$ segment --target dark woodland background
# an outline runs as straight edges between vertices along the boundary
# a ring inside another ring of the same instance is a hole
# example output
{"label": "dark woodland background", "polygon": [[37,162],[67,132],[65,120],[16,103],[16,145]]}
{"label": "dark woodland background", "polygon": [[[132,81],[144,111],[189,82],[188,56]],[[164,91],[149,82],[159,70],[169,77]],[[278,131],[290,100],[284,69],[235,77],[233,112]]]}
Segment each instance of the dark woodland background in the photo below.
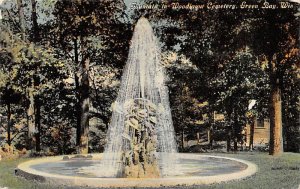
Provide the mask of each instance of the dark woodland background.
{"label": "dark woodland background", "polygon": [[[1,7],[2,18],[0,22],[0,144],[2,153],[15,154],[25,153],[33,155],[49,155],[94,152],[103,152],[105,143],[106,133],[111,117],[111,105],[116,97],[123,68],[127,59],[130,42],[135,24],[139,17],[144,16],[150,20],[162,48],[162,58],[168,77],[168,84],[173,119],[179,151],[193,151],[183,145],[185,141],[199,139],[208,140],[207,146],[201,146],[208,150],[224,149],[228,151],[249,150],[243,146],[245,135],[243,131],[246,124],[253,124],[254,119],[270,118],[270,145],[263,150],[269,150],[272,155],[285,151],[300,152],[300,100],[299,95],[300,89],[299,80],[300,76],[299,37],[299,4],[292,2],[293,8],[261,9],[192,10],[184,9],[138,9],[129,11],[129,6],[120,0],[55,0],[51,1],[45,0],[4,0]],[[255,106],[249,111],[248,106],[251,99],[257,100]],[[214,1],[219,4],[225,3],[238,4],[241,1]],[[155,4],[157,1],[143,0],[140,4]],[[224,119],[217,121],[214,113],[223,115]],[[263,3],[263,1],[246,1],[250,3]],[[277,133],[282,127],[283,133],[282,137]],[[273,4],[279,5],[279,1],[268,1]],[[171,4],[171,0],[157,3]],[[184,4],[192,1],[175,1]],[[194,3],[205,3],[209,1],[203,0]],[[277,142],[283,142],[283,150]],[[207,130],[210,134],[209,141],[206,135]]]}

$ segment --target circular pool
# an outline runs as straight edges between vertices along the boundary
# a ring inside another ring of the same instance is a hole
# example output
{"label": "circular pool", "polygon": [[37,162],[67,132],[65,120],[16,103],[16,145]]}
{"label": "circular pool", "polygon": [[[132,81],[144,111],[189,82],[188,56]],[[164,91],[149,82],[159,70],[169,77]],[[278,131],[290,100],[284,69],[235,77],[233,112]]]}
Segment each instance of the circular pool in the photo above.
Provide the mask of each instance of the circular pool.
{"label": "circular pool", "polygon": [[253,175],[257,170],[257,166],[250,162],[238,159],[217,156],[179,153],[178,155],[178,165],[174,165],[174,170],[173,174],[159,178],[107,178],[100,175],[107,170],[99,168],[99,163],[101,160],[102,154],[93,154],[88,158],[83,158],[79,156],[72,155],[68,156],[60,156],[39,158],[25,162],[19,165],[15,174],[23,177],[53,184],[58,184],[78,186],[103,187],[155,187],[164,186],[187,185],[194,185],[209,184],[244,178]]}

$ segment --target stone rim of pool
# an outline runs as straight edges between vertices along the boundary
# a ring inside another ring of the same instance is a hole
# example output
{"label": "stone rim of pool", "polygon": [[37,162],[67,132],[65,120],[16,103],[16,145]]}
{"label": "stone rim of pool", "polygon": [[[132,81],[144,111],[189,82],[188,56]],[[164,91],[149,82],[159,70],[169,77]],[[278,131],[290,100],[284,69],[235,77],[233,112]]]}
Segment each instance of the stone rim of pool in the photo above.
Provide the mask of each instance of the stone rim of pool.
{"label": "stone rim of pool", "polygon": [[[239,180],[250,176],[256,173],[258,169],[256,165],[248,161],[243,160],[239,159],[219,156],[198,154],[190,153],[192,154],[184,153],[179,153],[179,157],[186,159],[200,160],[202,158],[215,158],[219,160],[228,160],[232,161],[236,163],[241,163],[247,166],[245,169],[239,171],[235,171],[231,173],[223,174],[219,174],[208,176],[178,176],[174,177],[154,178],[102,178],[74,176],[69,176],[49,173],[36,170],[32,168],[32,166],[44,163],[48,163],[62,161],[64,156],[58,156],[39,158],[32,160],[19,164],[15,172],[17,176],[18,175],[30,180],[36,180],[47,183],[55,185],[81,186],[98,187],[151,187],[174,186],[183,185],[187,186],[194,185],[201,185],[225,182],[233,180]],[[93,159],[101,159],[102,154],[91,154]],[[75,155],[69,155],[70,158],[77,156]]]}

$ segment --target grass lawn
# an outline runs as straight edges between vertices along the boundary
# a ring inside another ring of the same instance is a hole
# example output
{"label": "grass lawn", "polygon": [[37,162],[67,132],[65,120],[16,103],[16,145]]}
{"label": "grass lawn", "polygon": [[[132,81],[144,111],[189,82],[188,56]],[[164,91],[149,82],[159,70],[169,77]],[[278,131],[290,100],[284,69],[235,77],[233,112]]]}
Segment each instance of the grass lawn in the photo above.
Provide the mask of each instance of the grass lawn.
{"label": "grass lawn", "polygon": [[[300,154],[292,153],[285,153],[279,157],[274,157],[270,156],[266,153],[260,153],[242,152],[244,153],[232,154],[209,154],[211,155],[215,155],[238,158],[250,161],[256,164],[259,168],[258,172],[254,175],[245,179],[236,181],[232,181],[225,183],[207,185],[184,187],[183,186],[173,187],[171,188],[183,188],[194,189],[198,188],[205,189],[298,189],[300,182]],[[22,158],[24,159],[12,160],[4,160],[0,161],[0,189],[3,187],[8,187],[8,189],[64,189],[62,188],[71,189],[76,187],[60,186],[51,186],[47,184],[38,183],[33,181],[29,181],[15,176],[14,171],[15,167],[20,163],[29,160]],[[75,189],[79,189],[78,187]]]}

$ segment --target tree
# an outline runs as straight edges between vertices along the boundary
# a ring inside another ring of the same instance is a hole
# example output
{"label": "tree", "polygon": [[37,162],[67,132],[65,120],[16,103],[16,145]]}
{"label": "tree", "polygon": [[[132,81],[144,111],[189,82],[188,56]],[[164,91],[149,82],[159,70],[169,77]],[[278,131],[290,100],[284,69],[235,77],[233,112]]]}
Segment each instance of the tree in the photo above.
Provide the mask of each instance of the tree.
{"label": "tree", "polygon": [[[299,68],[294,67],[288,71],[289,73],[284,76],[283,85],[285,86],[283,90],[282,89],[283,109],[283,118],[284,122],[283,135],[286,142],[284,144],[284,151],[300,152],[300,133],[299,124],[300,126],[299,119],[300,106],[299,97],[300,90],[299,85],[300,87],[299,80]],[[298,77],[297,75],[298,72]]]}
{"label": "tree", "polygon": [[[175,52],[169,52],[164,54],[163,63],[166,70],[168,76],[168,80],[167,84],[170,91],[170,103],[172,111],[172,116],[175,130],[178,135],[180,135],[180,150],[183,151],[185,150],[185,144],[186,138],[194,139],[195,132],[199,131],[198,127],[193,124],[201,119],[201,110],[198,105],[202,99],[195,94],[194,85],[203,79],[199,77],[199,70],[183,55],[179,55]],[[192,80],[195,82],[187,82]]]}
{"label": "tree", "polygon": [[227,141],[227,151],[230,151],[231,147],[231,140],[235,141],[234,142],[234,151],[237,151],[237,142],[242,140],[242,136],[241,133],[246,123],[246,115],[249,102],[252,99],[262,99],[263,90],[262,86],[266,80],[266,76],[261,68],[259,63],[254,56],[250,53],[248,48],[245,49],[235,55],[233,59],[225,65],[219,77],[215,80],[216,88],[218,88],[219,95],[217,100],[220,107],[222,109],[226,112],[226,119]]}
{"label": "tree", "polygon": [[[41,112],[40,110],[43,103],[43,99],[44,93],[47,89],[55,86],[57,81],[65,77],[63,72],[64,62],[54,57],[50,49],[46,49],[42,47],[34,45],[20,39],[16,36],[12,34],[10,30],[8,29],[3,31],[1,36],[8,36],[10,37],[0,39],[4,45],[2,49],[3,54],[0,55],[5,61],[3,61],[2,68],[5,72],[4,74],[6,79],[2,82],[6,82],[1,86],[4,86],[3,91],[3,98],[8,108],[8,117],[10,117],[10,105],[13,103],[23,103],[24,107],[29,107],[27,110],[27,116],[37,117],[37,119],[27,118],[28,132],[30,144],[29,145],[29,149],[35,148],[36,151],[40,151],[40,140],[41,122],[40,124]],[[11,128],[10,119],[8,119],[9,124],[7,125]],[[23,99],[19,100],[16,99]]]}
{"label": "tree", "polygon": [[21,31],[22,39],[24,40],[26,39],[25,35],[26,36],[25,19],[23,7],[23,3],[22,0],[17,0],[18,15],[19,17],[19,23]]}
{"label": "tree", "polygon": [[32,34],[33,32],[32,38],[34,42],[39,42],[40,38],[39,29],[37,18],[37,11],[36,4],[37,4],[36,0],[31,0],[31,7],[32,11],[31,12],[32,28]]}
{"label": "tree", "polygon": [[[0,86],[2,94],[1,95],[1,101],[6,105],[7,121],[6,131],[7,133],[7,143],[10,147],[12,143],[13,118],[12,120],[12,117],[13,113],[12,112],[12,105],[15,104],[19,103],[21,99],[21,95],[18,93],[13,89],[9,79],[5,73],[10,71],[10,66],[4,67],[3,65],[10,65],[12,60],[12,54],[3,49],[1,49],[0,57],[1,63],[4,63],[1,66],[1,73],[0,71],[1,79],[1,84]],[[1,34],[6,34],[3,32],[1,32]]]}
{"label": "tree", "polygon": [[[94,56],[99,49],[94,49],[93,46],[100,41],[100,52],[109,53],[114,52],[106,49],[106,45],[110,45],[113,47],[117,47],[124,46],[122,42],[120,46],[120,41],[114,41],[110,39],[115,33],[110,34],[110,32],[120,26],[126,31],[126,27],[120,22],[123,16],[122,10],[124,5],[121,1],[117,1],[113,2],[109,1],[101,1],[100,7],[97,1],[79,0],[81,1],[66,1],[62,0],[56,2],[54,13],[56,20],[56,26],[55,30],[58,37],[56,41],[61,49],[66,51],[67,58],[71,60],[73,63],[74,78],[76,87],[77,106],[76,110],[77,114],[77,143],[80,153],[88,153],[89,114],[90,100],[89,102],[90,90],[90,79],[89,74],[90,68],[90,64],[97,60]],[[100,55],[108,59],[108,56]]]}
{"label": "tree", "polygon": [[265,10],[261,10],[261,13],[256,15],[257,20],[253,26],[254,33],[253,31],[255,41],[251,44],[256,54],[262,56],[268,63],[269,82],[270,90],[269,110],[270,116],[270,148],[269,155],[280,155],[283,151],[282,124],[282,97],[281,92],[283,88],[283,77],[291,67],[297,63],[290,60],[299,54],[299,50],[297,47],[298,34],[295,29],[300,25],[294,14],[298,11],[296,4],[293,9],[289,10],[285,9],[281,9],[277,11]]}
{"label": "tree", "polygon": [[[12,77],[18,90],[24,92],[29,93],[29,98],[28,100],[33,111],[30,115],[34,116],[34,126],[32,131],[33,135],[33,141],[32,147],[35,147],[35,151],[40,151],[41,123],[41,107],[43,103],[42,98],[44,95],[43,93],[47,91],[47,89],[55,86],[57,81],[61,80],[64,76],[63,71],[64,63],[61,61],[54,58],[49,51],[32,45],[27,48],[22,48],[20,52],[15,55],[15,63],[14,69],[16,69],[17,74]],[[19,87],[25,88],[25,92]],[[24,60],[23,57],[27,57]]]}

